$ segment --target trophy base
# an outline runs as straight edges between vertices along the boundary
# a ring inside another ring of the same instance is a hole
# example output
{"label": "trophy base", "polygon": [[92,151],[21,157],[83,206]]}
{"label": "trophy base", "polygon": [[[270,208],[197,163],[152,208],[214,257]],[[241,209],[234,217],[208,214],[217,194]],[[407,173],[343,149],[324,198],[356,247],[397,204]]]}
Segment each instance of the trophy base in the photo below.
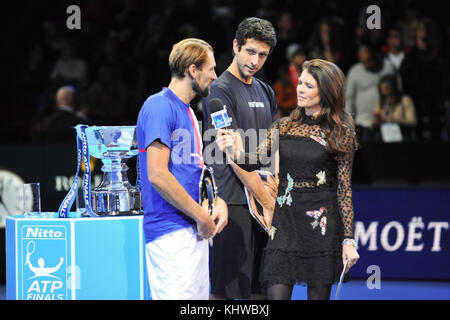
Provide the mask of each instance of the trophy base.
{"label": "trophy base", "polygon": [[92,202],[92,208],[95,213],[100,216],[119,216],[142,215],[143,213],[142,209],[141,194],[137,189],[131,189],[127,190],[117,190],[112,191],[98,190],[94,190],[91,192]]}
{"label": "trophy base", "polygon": [[104,216],[128,216],[139,215],[143,215],[143,211],[139,210],[135,210],[131,211],[121,211],[103,212],[96,212],[98,215],[103,217]]}

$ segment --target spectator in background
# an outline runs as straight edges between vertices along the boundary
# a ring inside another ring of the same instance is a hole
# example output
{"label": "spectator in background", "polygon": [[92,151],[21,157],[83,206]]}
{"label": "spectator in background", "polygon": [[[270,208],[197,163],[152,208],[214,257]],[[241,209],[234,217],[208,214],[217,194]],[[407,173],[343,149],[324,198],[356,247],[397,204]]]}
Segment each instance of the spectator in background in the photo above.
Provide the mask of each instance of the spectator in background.
{"label": "spectator in background", "polygon": [[58,54],[63,48],[66,44],[66,41],[61,33],[61,28],[53,21],[49,20],[45,21],[41,24],[40,33],[42,36],[42,40],[47,51],[46,53],[50,56],[51,60],[53,59],[57,59]]}
{"label": "spectator in background", "polygon": [[83,121],[83,124],[91,125],[91,120],[89,114],[90,114],[91,106],[90,98],[88,93],[87,92],[83,92],[78,95],[77,103],[76,101],[77,109],[76,107],[75,115]]}
{"label": "spectator in background", "polygon": [[330,19],[321,19],[317,24],[310,40],[309,47],[309,58],[314,59],[323,59],[334,63],[339,65],[341,60],[341,52],[338,47],[338,43],[334,26]]}
{"label": "spectator in background", "polygon": [[378,84],[381,77],[387,74],[392,74],[393,70],[391,65],[383,62],[377,55],[375,55],[370,47],[366,45],[361,45],[358,50],[358,56],[359,62],[352,66],[349,71],[347,76],[346,93],[346,108],[348,112],[354,116],[356,125],[356,131],[359,137],[361,143],[373,142],[374,138],[372,127],[372,121],[375,105],[379,98],[378,89]]}
{"label": "spectator in background", "polygon": [[85,123],[84,119],[82,119],[75,114],[74,102],[75,100],[75,88],[71,86],[64,86],[59,88],[56,94],[56,102],[57,108],[54,112],[44,119],[39,129],[38,142],[47,143],[71,143],[75,141],[75,134],[74,127],[80,123]]}
{"label": "spectator in background", "polygon": [[436,25],[430,18],[420,18],[416,23],[413,32],[415,43],[413,47],[409,50],[405,57],[401,70],[404,88],[405,93],[411,96],[416,106],[418,122],[417,133],[420,138],[439,140],[441,137],[441,105],[444,95],[444,81],[443,64],[439,55],[440,49],[440,35]]}
{"label": "spectator in background", "polygon": [[54,82],[59,83],[71,83],[79,88],[84,87],[87,83],[87,73],[88,69],[86,61],[84,59],[76,57],[73,49],[69,43],[66,42],[62,45],[60,57],[56,62],[54,66],[51,74],[51,78]]}
{"label": "spectator in background", "polygon": [[[136,86],[134,89],[139,102],[145,101],[146,97],[161,90],[162,84],[170,82],[170,77],[167,71],[168,69],[167,65],[158,62],[166,60],[170,53],[171,45],[162,41],[166,40],[164,31],[167,27],[167,22],[162,15],[156,15],[148,18],[143,29],[140,31],[140,35],[135,44],[134,54],[133,54],[135,63],[139,66],[136,71]],[[152,73],[147,71],[152,69]],[[136,104],[140,106],[141,103]]]}
{"label": "spectator in background", "polygon": [[[271,57],[266,66],[265,67],[264,74],[265,78],[261,79],[263,80],[270,84],[276,83],[279,75],[279,68],[283,66],[287,63],[289,63],[289,59],[290,58],[286,59],[286,55],[287,49],[291,44],[297,41],[295,31],[293,18],[291,13],[286,11],[282,11],[277,17],[276,23],[277,39],[277,50],[275,50],[271,53]],[[257,76],[261,78],[261,74]]]}
{"label": "spectator in background", "polygon": [[411,98],[407,95],[405,95],[399,90],[396,77],[390,74],[382,77],[380,80],[378,88],[379,90],[379,98],[376,104],[373,119],[373,125],[377,130],[381,124],[388,122],[393,123],[397,123],[400,127],[403,139],[403,141],[410,141],[414,139],[414,132],[413,130],[417,123],[414,104]]}
{"label": "spectator in background", "polygon": [[403,83],[400,71],[405,55],[402,42],[401,33],[400,29],[396,27],[393,27],[388,30],[384,49],[385,55],[385,63],[390,63],[394,71],[394,72],[399,90],[403,90]]}
{"label": "spectator in background", "polygon": [[122,124],[124,120],[124,112],[127,107],[127,100],[129,96],[128,89],[122,81],[118,73],[118,68],[113,64],[105,64],[100,67],[98,78],[90,88],[88,92],[91,103],[95,108],[91,110],[91,116],[94,121],[101,121],[104,123]]}
{"label": "spectator in background", "polygon": [[289,62],[288,66],[282,67],[279,72],[280,75],[278,81],[272,86],[276,94],[276,99],[278,107],[278,112],[279,118],[286,116],[288,116],[291,111],[297,107],[297,89],[298,79],[302,71],[302,64],[306,61],[307,57],[306,53],[301,45],[294,43],[289,46],[286,51],[286,55]]}

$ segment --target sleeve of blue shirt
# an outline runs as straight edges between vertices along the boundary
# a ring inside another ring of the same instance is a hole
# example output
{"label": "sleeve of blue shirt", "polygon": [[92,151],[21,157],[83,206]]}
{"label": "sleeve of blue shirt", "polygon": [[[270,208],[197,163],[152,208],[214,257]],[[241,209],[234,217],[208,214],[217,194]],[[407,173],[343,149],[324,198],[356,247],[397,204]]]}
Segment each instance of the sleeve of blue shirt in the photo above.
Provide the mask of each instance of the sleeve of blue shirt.
{"label": "sleeve of blue shirt", "polygon": [[174,116],[172,107],[169,101],[163,97],[153,97],[147,100],[144,104],[142,112],[141,124],[144,130],[145,137],[144,141],[145,149],[155,141],[158,141],[166,146],[170,149],[172,148],[171,137],[174,127]]}

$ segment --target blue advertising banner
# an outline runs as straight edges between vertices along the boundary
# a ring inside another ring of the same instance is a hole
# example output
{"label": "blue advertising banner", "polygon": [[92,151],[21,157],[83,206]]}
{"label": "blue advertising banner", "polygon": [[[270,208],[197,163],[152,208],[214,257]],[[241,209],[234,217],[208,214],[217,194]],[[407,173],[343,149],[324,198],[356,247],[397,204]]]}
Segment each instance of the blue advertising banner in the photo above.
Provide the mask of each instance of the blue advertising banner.
{"label": "blue advertising banner", "polygon": [[375,270],[379,270],[382,278],[401,279],[423,279],[450,280],[450,189],[372,189],[354,189],[355,229],[355,238],[359,247],[360,260],[352,269],[352,276],[366,278]]}

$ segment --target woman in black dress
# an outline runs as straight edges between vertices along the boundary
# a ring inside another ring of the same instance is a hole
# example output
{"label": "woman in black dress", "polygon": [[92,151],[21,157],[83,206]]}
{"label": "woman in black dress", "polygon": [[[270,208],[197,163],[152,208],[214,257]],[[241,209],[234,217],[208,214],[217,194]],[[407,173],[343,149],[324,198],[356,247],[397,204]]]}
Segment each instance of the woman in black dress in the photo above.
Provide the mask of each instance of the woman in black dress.
{"label": "woman in black dress", "polygon": [[265,252],[262,274],[267,285],[269,299],[290,299],[293,287],[296,283],[307,285],[308,299],[329,299],[332,284],[338,282],[344,263],[348,260],[346,273],[359,259],[354,239],[353,224],[354,217],[351,186],[351,171],[356,144],[353,119],[345,110],[345,78],[341,70],[333,63],[319,59],[313,59],[304,63],[297,89],[298,106],[289,116],[276,122],[269,131],[266,139],[258,148],[257,154],[244,154],[240,146],[242,142],[238,134],[220,130],[217,140],[219,147],[223,150],[230,146],[236,146],[234,156],[240,166],[248,171],[256,169],[252,166],[239,164],[259,160],[275,149],[275,174],[279,180],[278,191],[272,223],[274,232],[268,242]]}

